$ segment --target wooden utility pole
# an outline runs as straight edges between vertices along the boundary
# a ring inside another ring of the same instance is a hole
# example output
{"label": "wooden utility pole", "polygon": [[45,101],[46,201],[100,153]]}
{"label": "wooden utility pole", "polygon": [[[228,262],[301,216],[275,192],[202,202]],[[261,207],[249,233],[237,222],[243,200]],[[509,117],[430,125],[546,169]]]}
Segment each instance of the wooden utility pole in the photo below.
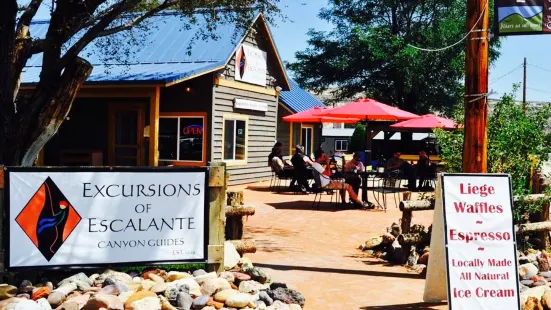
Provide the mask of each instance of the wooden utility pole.
{"label": "wooden utility pole", "polygon": [[527,82],[526,84],[527,76],[527,59],[525,56],[523,66],[524,67],[523,82],[523,111],[526,112],[526,96]]}
{"label": "wooden utility pole", "polygon": [[469,0],[467,3],[467,31],[472,31],[467,39],[466,55],[465,98],[465,130],[463,154],[463,171],[469,173],[487,173],[487,130],[488,108],[487,100],[488,88],[488,75],[489,27],[489,0]]}

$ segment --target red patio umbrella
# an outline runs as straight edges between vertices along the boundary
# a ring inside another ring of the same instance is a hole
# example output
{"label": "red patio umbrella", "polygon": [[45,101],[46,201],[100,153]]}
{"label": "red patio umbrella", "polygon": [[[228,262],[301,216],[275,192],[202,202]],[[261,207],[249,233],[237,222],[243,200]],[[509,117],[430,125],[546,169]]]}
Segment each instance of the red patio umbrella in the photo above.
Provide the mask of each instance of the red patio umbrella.
{"label": "red patio umbrella", "polygon": [[336,108],[322,110],[318,110],[319,115],[337,117],[358,118],[367,121],[394,121],[407,120],[420,117],[418,115],[387,105],[372,99],[359,99],[355,101]]}
{"label": "red patio umbrella", "polygon": [[311,122],[316,123],[320,122],[321,123],[355,123],[359,121],[359,118],[341,117],[337,117],[320,115],[320,113],[327,109],[324,107],[316,107],[311,109],[304,111],[291,115],[283,117],[283,120],[289,122]]}
{"label": "red patio umbrella", "polygon": [[456,123],[452,120],[435,115],[431,114],[427,114],[420,117],[404,121],[392,125],[389,127],[396,128],[423,129],[432,129],[436,128],[449,129],[454,129],[459,128],[462,126]]}

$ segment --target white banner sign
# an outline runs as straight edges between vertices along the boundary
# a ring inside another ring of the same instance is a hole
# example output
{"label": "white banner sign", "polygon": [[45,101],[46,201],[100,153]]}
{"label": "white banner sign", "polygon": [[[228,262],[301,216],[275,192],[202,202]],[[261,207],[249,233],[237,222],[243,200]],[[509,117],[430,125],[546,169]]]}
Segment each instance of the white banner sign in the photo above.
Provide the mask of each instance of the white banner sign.
{"label": "white banner sign", "polygon": [[448,296],[450,309],[467,309],[502,310],[505,304],[507,309],[520,309],[515,238],[513,226],[511,189],[509,175],[475,174],[447,174],[442,177],[443,187],[442,193],[443,199],[445,231],[447,250]]}
{"label": "white banner sign", "polygon": [[234,101],[234,107],[240,109],[252,110],[266,112],[268,111],[268,104],[264,102],[261,102],[243,99],[236,98]]}
{"label": "white banner sign", "polygon": [[44,267],[127,263],[205,261],[208,238],[208,209],[206,204],[207,174],[206,169],[130,169],[58,168],[8,168],[5,174],[5,192],[9,232],[7,262],[8,268],[27,267]]}
{"label": "white banner sign", "polygon": [[257,48],[243,44],[237,51],[236,55],[235,70],[235,80],[248,83],[264,86],[266,85],[267,65],[267,53]]}

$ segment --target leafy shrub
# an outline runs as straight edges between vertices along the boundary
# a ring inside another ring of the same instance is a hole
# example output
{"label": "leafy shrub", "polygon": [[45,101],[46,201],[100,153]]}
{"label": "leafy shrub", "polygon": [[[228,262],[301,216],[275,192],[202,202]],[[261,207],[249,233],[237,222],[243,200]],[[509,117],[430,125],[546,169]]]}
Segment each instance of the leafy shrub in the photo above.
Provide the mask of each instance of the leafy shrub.
{"label": "leafy shrub", "polygon": [[360,151],[364,151],[365,148],[366,130],[364,125],[360,123],[357,123],[353,134],[350,141],[349,151],[353,152]]}

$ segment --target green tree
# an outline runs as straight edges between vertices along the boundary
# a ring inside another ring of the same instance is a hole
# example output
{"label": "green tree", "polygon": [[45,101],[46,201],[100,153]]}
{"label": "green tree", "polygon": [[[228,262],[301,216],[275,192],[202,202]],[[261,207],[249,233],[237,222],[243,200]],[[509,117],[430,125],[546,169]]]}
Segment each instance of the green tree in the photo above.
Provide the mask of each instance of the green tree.
{"label": "green tree", "polygon": [[350,141],[349,151],[353,152],[360,151],[364,151],[365,147],[366,131],[366,129],[364,125],[360,123],[356,123],[355,129],[351,138]]}
{"label": "green tree", "polygon": [[[543,162],[547,160],[551,151],[551,135],[548,129],[548,122],[551,117],[551,108],[549,104],[542,106],[529,106],[524,114],[521,104],[514,100],[518,86],[515,86],[512,93],[504,95],[495,105],[491,106],[491,111],[489,115],[488,134],[488,173],[507,173],[511,175],[513,195],[524,195],[529,193],[529,178],[532,170],[536,171],[541,169]],[[462,163],[463,135],[463,130],[451,131],[436,130],[437,141],[440,147],[442,160],[448,164],[447,172],[460,172]],[[530,206],[529,204],[519,204],[515,209],[515,218],[517,222],[522,220],[524,214]],[[462,117],[462,110],[458,109],[456,114]],[[456,121],[462,124],[462,118],[458,117]]]}
{"label": "green tree", "polygon": [[[246,29],[257,12],[264,12],[270,21],[270,16],[279,16],[278,0],[71,0],[44,1],[40,0],[1,0],[0,7],[0,121],[3,125],[0,129],[0,164],[11,165],[31,165],[41,149],[56,132],[69,112],[73,101],[80,87],[92,72],[92,66],[81,52],[92,43],[104,49],[109,57],[129,58],[127,46],[140,43],[140,35],[133,30],[148,30],[148,20],[159,13],[168,12],[182,16],[182,30],[189,30],[191,24],[203,20],[208,24],[196,34],[197,39],[216,39],[213,30],[222,23],[236,24],[238,29]],[[19,93],[21,75],[28,60],[37,53],[42,55],[40,79],[36,86],[23,96]],[[46,34],[43,38],[32,36],[31,22],[41,7],[52,12]]]}
{"label": "green tree", "polygon": [[[465,36],[466,0],[410,0],[406,1],[374,0],[330,0],[328,8],[322,10],[320,14],[321,18],[335,25],[334,30],[329,32],[310,30],[307,50],[296,53],[296,62],[289,64],[289,68],[295,72],[297,81],[304,86],[317,92],[336,87],[335,100],[350,98],[358,94],[416,113],[425,113],[432,109],[446,113],[463,100],[464,54],[465,42],[439,52],[427,52],[411,47],[438,48],[451,45]],[[491,61],[498,57],[499,40],[492,40]],[[490,0],[488,10],[492,7]]]}

